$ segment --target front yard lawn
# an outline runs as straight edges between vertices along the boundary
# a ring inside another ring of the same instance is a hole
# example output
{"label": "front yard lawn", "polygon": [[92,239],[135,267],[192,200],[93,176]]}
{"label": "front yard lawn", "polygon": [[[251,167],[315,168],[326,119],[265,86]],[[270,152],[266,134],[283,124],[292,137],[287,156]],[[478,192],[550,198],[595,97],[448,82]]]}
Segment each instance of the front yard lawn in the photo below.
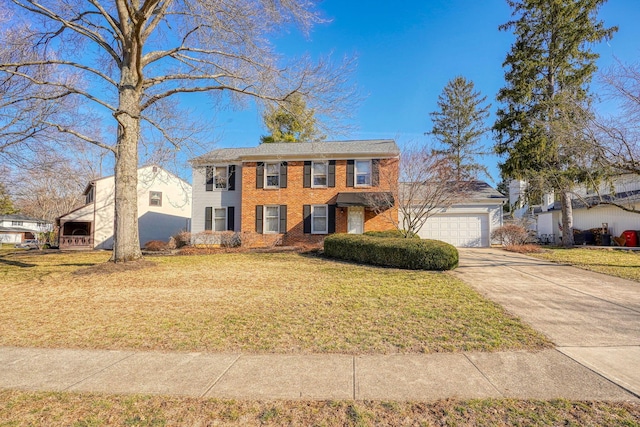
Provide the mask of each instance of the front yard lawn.
{"label": "front yard lawn", "polygon": [[495,351],[542,348],[551,345],[544,337],[449,274],[370,267],[297,254],[233,253],[208,255],[151,257],[142,263],[118,265],[106,263],[109,253],[41,253],[31,251],[0,256],[0,346],[227,352],[288,353],[344,353],[348,354],[474,351]]}
{"label": "front yard lawn", "polygon": [[127,426],[204,425],[244,426],[378,426],[382,425],[403,426],[559,426],[640,426],[640,404],[613,402],[578,402],[562,400],[543,401],[535,400],[490,399],[463,401],[451,399],[434,402],[322,401],[239,401],[156,396],[130,396],[12,391],[0,391],[0,425],[21,426],[44,425],[97,426],[118,425]]}
{"label": "front yard lawn", "polygon": [[618,277],[638,281],[640,281],[640,252],[623,250],[603,249],[590,249],[574,248],[566,249],[555,248],[546,250],[540,253],[531,253],[530,256],[555,262],[571,264],[577,267]]}

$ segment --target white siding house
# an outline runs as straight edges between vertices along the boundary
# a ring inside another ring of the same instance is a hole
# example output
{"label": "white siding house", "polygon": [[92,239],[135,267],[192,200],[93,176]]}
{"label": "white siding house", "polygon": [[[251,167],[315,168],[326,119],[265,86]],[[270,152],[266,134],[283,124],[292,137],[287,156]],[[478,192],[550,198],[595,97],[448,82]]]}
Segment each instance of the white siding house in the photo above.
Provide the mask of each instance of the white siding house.
{"label": "white siding house", "polygon": [[10,215],[0,215],[0,243],[5,243],[16,244],[21,243],[28,239],[36,239],[36,233],[52,231],[53,225],[48,221],[42,219],[38,219],[18,214],[14,214]]}
{"label": "white siding house", "polygon": [[[605,224],[611,236],[620,236],[625,230],[640,230],[640,213],[629,212],[607,203],[614,202],[629,208],[640,210],[640,177],[632,174],[618,176],[610,182],[600,184],[599,188],[584,186],[576,188],[572,194],[573,220],[573,228],[579,230],[586,230],[600,228]],[[542,203],[533,207],[535,214],[537,235],[541,241],[558,244],[561,242],[562,233],[560,229],[562,218],[560,202],[556,201],[553,193],[543,195]],[[531,208],[527,207],[525,212],[532,212]]]}
{"label": "white siding house", "polygon": [[[191,213],[191,185],[176,176],[157,166],[146,166],[138,169],[138,214],[140,243],[144,245],[147,241],[156,240],[166,241],[173,235],[189,228]],[[60,248],[80,248],[113,249],[113,244],[115,204],[114,199],[114,177],[110,176],[91,181],[84,192],[86,204],[58,218],[60,229]]]}

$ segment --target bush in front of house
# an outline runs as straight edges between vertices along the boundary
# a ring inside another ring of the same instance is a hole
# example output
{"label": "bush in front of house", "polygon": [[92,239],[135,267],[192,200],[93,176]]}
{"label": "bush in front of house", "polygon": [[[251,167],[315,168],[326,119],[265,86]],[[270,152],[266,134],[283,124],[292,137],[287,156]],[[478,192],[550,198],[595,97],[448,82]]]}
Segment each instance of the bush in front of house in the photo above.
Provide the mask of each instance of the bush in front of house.
{"label": "bush in front of house", "polygon": [[513,246],[526,244],[529,240],[529,234],[525,228],[515,224],[507,224],[497,228],[491,233],[492,240],[500,242],[503,246]]}
{"label": "bush in front of house", "polygon": [[[364,235],[373,237],[386,238],[405,238],[404,234],[400,230],[394,229],[396,230],[374,231],[369,231],[364,233]],[[409,238],[420,239],[418,235],[414,233],[409,233]]]}
{"label": "bush in front of house", "polygon": [[434,240],[397,238],[382,238],[363,235],[335,234],[326,237],[324,241],[324,254],[329,257],[361,263],[408,269],[436,270],[440,271],[454,269],[458,264],[458,250],[450,244]]}
{"label": "bush in front of house", "polygon": [[167,243],[159,240],[152,240],[150,241],[145,243],[144,248],[144,250],[152,252],[159,252],[163,251],[167,249]]}

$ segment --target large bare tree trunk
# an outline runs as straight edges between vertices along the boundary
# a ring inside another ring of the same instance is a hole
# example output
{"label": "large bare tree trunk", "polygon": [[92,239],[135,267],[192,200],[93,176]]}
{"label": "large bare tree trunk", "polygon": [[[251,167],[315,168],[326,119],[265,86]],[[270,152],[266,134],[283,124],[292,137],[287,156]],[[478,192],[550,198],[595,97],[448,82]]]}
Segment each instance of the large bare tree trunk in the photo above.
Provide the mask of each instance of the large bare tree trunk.
{"label": "large bare tree trunk", "polygon": [[562,245],[565,247],[569,247],[573,246],[574,242],[573,235],[573,220],[572,203],[569,191],[561,191],[561,203],[562,225]]}
{"label": "large bare tree trunk", "polygon": [[119,102],[119,108],[116,119],[119,123],[118,140],[116,150],[115,175],[115,201],[114,244],[112,261],[117,262],[133,261],[142,258],[140,247],[138,228],[138,196],[137,192],[138,146],[138,141],[140,133],[140,112],[141,90],[138,86],[139,80],[134,67],[123,67],[121,79]]}

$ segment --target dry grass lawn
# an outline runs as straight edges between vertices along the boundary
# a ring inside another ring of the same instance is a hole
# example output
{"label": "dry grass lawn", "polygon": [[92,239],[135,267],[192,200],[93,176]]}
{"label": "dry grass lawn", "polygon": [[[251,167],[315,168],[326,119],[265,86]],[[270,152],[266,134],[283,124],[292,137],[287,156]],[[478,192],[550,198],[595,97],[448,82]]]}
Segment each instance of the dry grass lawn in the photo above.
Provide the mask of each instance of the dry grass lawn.
{"label": "dry grass lawn", "polygon": [[345,353],[350,354],[535,349],[551,345],[546,339],[495,304],[485,300],[462,282],[448,274],[368,267],[297,254],[234,253],[199,256],[177,256],[151,257],[142,264],[125,264],[126,269],[107,262],[109,253],[59,253],[41,254],[31,251],[0,256],[0,346],[11,346],[226,352],[289,353]]}
{"label": "dry grass lawn", "polygon": [[50,393],[38,392],[0,391],[0,425],[15,426],[49,425],[82,426],[166,426],[170,425],[199,426],[219,425],[224,426],[474,426],[560,426],[640,426],[640,404],[626,403],[516,400],[474,400],[468,401],[446,400],[429,403],[412,402],[330,401],[234,401],[156,396],[114,396],[94,394]]}
{"label": "dry grass lawn", "polygon": [[590,249],[574,248],[568,249],[555,248],[551,249],[545,249],[544,252],[528,254],[534,257],[560,263],[570,264],[580,268],[636,281],[640,281],[640,252],[623,250],[601,249]]}

